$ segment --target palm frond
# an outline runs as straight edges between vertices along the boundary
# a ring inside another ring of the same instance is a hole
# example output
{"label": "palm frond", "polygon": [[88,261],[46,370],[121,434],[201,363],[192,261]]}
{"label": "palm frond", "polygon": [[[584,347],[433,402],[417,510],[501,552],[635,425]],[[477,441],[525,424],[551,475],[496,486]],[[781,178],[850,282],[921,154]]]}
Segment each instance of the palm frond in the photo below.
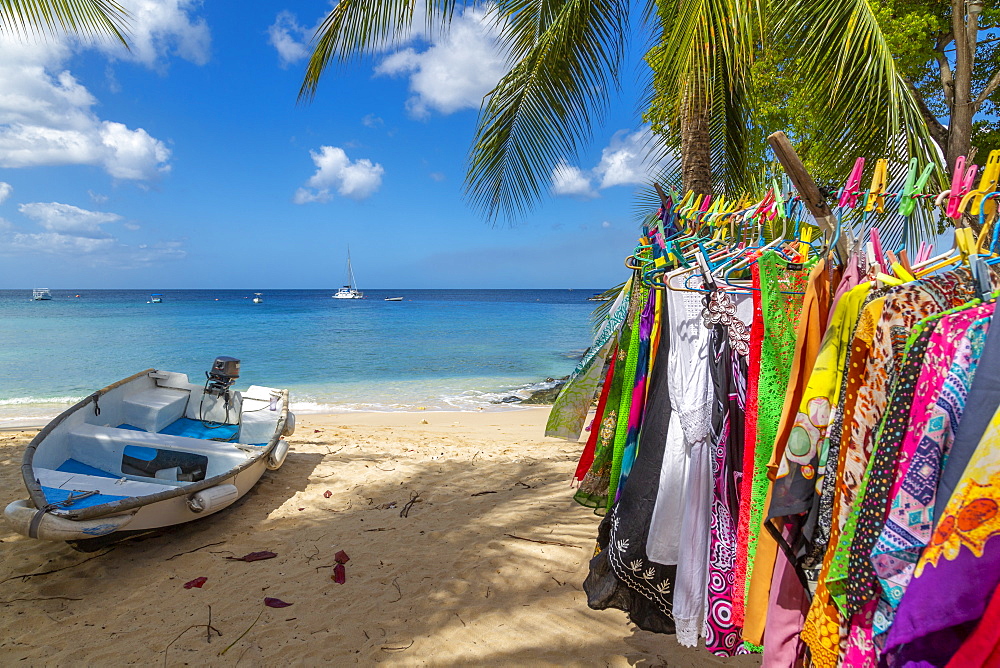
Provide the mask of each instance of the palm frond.
{"label": "palm frond", "polygon": [[505,23],[504,42],[511,52],[513,68],[488,95],[480,114],[466,178],[466,196],[492,220],[501,212],[511,218],[537,202],[551,181],[551,173],[560,160],[575,155],[579,143],[590,137],[592,125],[607,109],[610,92],[618,88],[618,71],[623,57],[628,26],[628,1],[622,0],[509,0],[500,2],[495,10]]}
{"label": "palm frond", "polygon": [[614,303],[618,296],[625,287],[627,280],[594,296],[600,300],[598,304],[594,309],[591,316],[591,320],[595,334],[599,331],[604,322],[609,316]]}
{"label": "palm frond", "polygon": [[914,156],[924,163],[933,162],[942,167],[940,155],[892,54],[868,0],[772,0],[774,13],[782,18],[776,22],[776,39],[787,38],[797,45],[803,69],[802,78],[810,96],[821,109],[815,116],[814,136],[819,139],[809,148],[811,163],[823,165],[831,176],[847,175],[856,156],[884,157],[902,163]]}
{"label": "palm frond", "polygon": [[321,77],[332,61],[346,62],[380,52],[409,38],[412,34],[415,13],[421,2],[425,17],[424,29],[429,33],[436,29],[447,27],[458,7],[476,3],[469,1],[447,0],[339,0],[321,24],[313,38],[314,46],[298,96],[299,101],[309,101],[315,96]]}
{"label": "palm frond", "polygon": [[129,13],[115,0],[0,0],[0,32],[20,36],[56,36],[62,32],[92,38],[109,38],[118,41],[128,48],[127,38]]}
{"label": "palm frond", "polygon": [[732,195],[755,190],[759,187],[762,138],[753,123],[752,67],[763,30],[759,11],[754,0],[674,0],[659,3],[661,32],[659,44],[648,51],[646,58],[655,73],[652,94],[647,100],[648,116],[660,130],[664,151],[675,151],[680,149],[680,125],[688,98],[693,94],[699,95],[701,104],[708,107],[711,163],[714,192]]}

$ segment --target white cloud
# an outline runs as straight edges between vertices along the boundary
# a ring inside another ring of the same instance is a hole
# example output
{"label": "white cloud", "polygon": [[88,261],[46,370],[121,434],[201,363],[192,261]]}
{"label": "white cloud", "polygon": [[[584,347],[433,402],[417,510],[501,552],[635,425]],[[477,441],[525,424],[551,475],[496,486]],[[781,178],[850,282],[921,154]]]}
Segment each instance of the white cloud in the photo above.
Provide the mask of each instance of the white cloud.
{"label": "white cloud", "polygon": [[44,203],[39,202],[19,205],[19,211],[24,215],[50,232],[76,236],[91,239],[101,239],[110,238],[110,235],[100,228],[100,225],[121,220],[122,216],[112,213],[90,211],[71,205],[54,202]]}
{"label": "white cloud", "polygon": [[387,57],[376,68],[376,73],[386,75],[409,75],[412,95],[407,104],[410,113],[417,118],[427,117],[432,109],[446,115],[467,108],[479,108],[483,98],[509,69],[507,59],[498,43],[499,30],[490,5],[479,7],[466,7],[460,14],[456,14],[447,30],[430,37],[430,46],[421,52],[411,46]]}
{"label": "white cloud", "polygon": [[652,134],[647,126],[630,134],[624,130],[615,133],[609,144],[602,152],[602,159],[594,171],[597,176],[601,177],[601,189],[619,185],[632,185],[645,183],[654,169],[649,157],[649,150],[652,145]]}
{"label": "white cloud", "polygon": [[375,129],[384,126],[384,120],[380,117],[372,113],[370,113],[362,118],[362,124],[367,127]]}
{"label": "white cloud", "polygon": [[567,195],[591,198],[599,196],[592,186],[591,179],[581,169],[569,165],[565,160],[561,160],[552,173],[552,193],[556,195]]}
{"label": "white cloud", "polygon": [[192,16],[201,7],[201,0],[129,0],[126,6],[129,13],[129,40],[131,49],[127,52],[117,43],[107,40],[95,44],[103,51],[113,58],[136,61],[154,69],[163,69],[167,58],[175,55],[198,65],[205,65],[210,58],[211,40],[210,32],[204,18]]}
{"label": "white cloud", "polygon": [[608,221],[604,221],[600,224],[602,228],[607,229],[612,227],[612,223]]}
{"label": "white cloud", "polygon": [[656,171],[658,165],[650,156],[649,152],[652,145],[652,135],[647,125],[639,130],[632,132],[621,130],[615,133],[607,146],[603,149],[600,162],[591,170],[586,170],[570,165],[563,159],[552,172],[552,193],[556,195],[566,195],[588,197],[599,196],[592,183],[597,182],[597,188],[602,190],[610,187],[622,185],[636,185],[646,183]]}
{"label": "white cloud", "polygon": [[[91,165],[100,167],[116,179],[140,181],[154,179],[169,169],[170,152],[165,143],[142,128],[132,129],[119,122],[99,118],[93,109],[99,100],[65,67],[75,52],[89,48],[98,49],[113,59],[130,60],[162,71],[168,58],[175,55],[198,64],[207,63],[211,38],[204,20],[192,16],[201,3],[197,0],[134,0],[128,5],[131,52],[110,40],[86,42],[68,38],[31,42],[7,35],[0,37],[0,51],[5,55],[0,61],[0,167],[11,168],[63,165]],[[104,75],[114,81],[113,71],[109,69]]]}
{"label": "white cloud", "polygon": [[[0,219],[0,255],[19,253],[63,257],[66,261],[92,266],[113,266],[117,268],[138,267],[186,257],[186,252],[179,241],[161,241],[133,246],[125,244],[101,228],[103,224],[121,222],[122,216],[113,213],[90,211],[71,205],[56,202],[20,204],[19,211],[43,229],[39,232],[19,230],[7,221]],[[124,223],[128,229],[138,229],[137,225]]]}
{"label": "white cloud", "polygon": [[8,183],[4,182],[0,182],[0,204],[4,201],[9,197],[13,190],[13,187]]}
{"label": "white cloud", "polygon": [[92,201],[96,204],[103,204],[109,201],[109,197],[106,195],[92,191],[93,190],[88,190],[88,195]]}
{"label": "white cloud", "polygon": [[317,170],[306,183],[305,187],[300,187],[295,193],[293,201],[298,204],[313,202],[328,202],[332,197],[331,189],[335,189],[340,195],[360,200],[370,196],[379,189],[384,171],[382,165],[365,158],[351,161],[342,148],[330,146],[322,146],[319,151],[309,151]]}
{"label": "white cloud", "polygon": [[307,58],[309,54],[307,43],[313,32],[299,25],[294,14],[286,10],[278,13],[274,24],[268,27],[269,42],[277,50],[281,67],[286,68],[290,65]]}
{"label": "white cloud", "polygon": [[433,180],[437,182],[442,182],[446,179],[446,175],[441,172],[429,172],[429,177]]}

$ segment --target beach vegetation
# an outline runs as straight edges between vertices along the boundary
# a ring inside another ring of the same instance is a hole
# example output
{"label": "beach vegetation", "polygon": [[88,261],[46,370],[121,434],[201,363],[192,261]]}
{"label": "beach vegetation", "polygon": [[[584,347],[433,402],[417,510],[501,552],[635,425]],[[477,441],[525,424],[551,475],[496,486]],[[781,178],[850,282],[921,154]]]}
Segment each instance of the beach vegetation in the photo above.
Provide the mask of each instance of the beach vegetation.
{"label": "beach vegetation", "polygon": [[120,43],[128,49],[129,13],[117,0],[4,0],[0,5],[0,33],[22,38],[46,38],[66,34],[93,39],[109,39]]}

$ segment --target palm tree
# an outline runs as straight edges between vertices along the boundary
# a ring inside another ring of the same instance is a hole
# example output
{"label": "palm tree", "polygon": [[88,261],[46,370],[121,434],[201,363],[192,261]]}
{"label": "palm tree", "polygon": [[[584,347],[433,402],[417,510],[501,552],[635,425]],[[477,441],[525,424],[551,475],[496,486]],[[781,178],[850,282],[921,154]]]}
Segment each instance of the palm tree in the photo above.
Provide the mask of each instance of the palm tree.
{"label": "palm tree", "polygon": [[109,38],[119,41],[127,48],[128,12],[114,0],[3,0],[0,4],[0,34],[7,34],[21,37],[53,35],[61,33],[70,33],[86,37]]}
{"label": "palm tree", "polygon": [[[645,56],[655,73],[649,99],[659,117],[659,154],[679,154],[683,189],[735,195],[759,190],[767,134],[786,127],[767,127],[759,112],[763,95],[774,95],[774,87],[758,86],[763,55],[779,43],[791,57],[765,77],[793,87],[810,100],[809,127],[801,129],[812,164],[821,166],[825,176],[841,180],[857,155],[897,157],[901,162],[910,156],[941,163],[939,152],[932,140],[933,121],[895,59],[869,0],[653,0],[631,3],[626,0],[495,0],[490,9],[511,58],[511,70],[485,98],[470,155],[466,182],[467,196],[492,219],[499,213],[516,214],[538,201],[548,186],[553,169],[590,136],[592,124],[607,108],[610,94],[616,90],[632,14],[641,16],[639,30],[660,38]],[[457,10],[477,3],[470,0],[340,0],[320,27],[298,98],[311,100],[329,63],[375,54],[408,35],[418,1],[427,16],[427,28],[445,29]],[[946,142],[949,162],[969,148],[959,135],[968,133],[972,118],[956,105],[950,129],[960,140]],[[977,13],[973,8],[965,25],[962,44],[975,44]],[[965,0],[949,0],[964,17]],[[959,57],[962,72],[970,72],[969,58]]]}

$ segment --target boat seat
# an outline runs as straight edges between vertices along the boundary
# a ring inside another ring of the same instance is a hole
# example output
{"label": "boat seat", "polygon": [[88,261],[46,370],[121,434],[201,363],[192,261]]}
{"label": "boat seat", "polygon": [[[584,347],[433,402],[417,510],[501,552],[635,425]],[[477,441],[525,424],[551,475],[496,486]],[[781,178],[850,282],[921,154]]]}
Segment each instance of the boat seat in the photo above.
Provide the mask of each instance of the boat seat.
{"label": "boat seat", "polygon": [[129,424],[149,432],[158,432],[184,415],[189,395],[186,391],[158,388],[135,393],[122,400],[122,422]]}
{"label": "boat seat", "polygon": [[[202,439],[145,432],[86,424],[80,424],[68,433],[69,457],[89,466],[103,468],[112,462],[117,468],[121,464],[124,455],[146,448],[203,455],[208,458],[208,469],[205,473],[206,478],[223,472],[245,461],[249,455],[230,443]],[[126,453],[126,447],[131,451]]]}
{"label": "boat seat", "polygon": [[139,481],[125,478],[113,478],[40,468],[34,468],[34,476],[42,487],[46,500],[52,503],[63,501],[74,492],[86,492],[95,491],[99,493],[76,501],[62,507],[72,509],[78,509],[135,496],[145,496],[161,492],[172,485],[161,483]]}

